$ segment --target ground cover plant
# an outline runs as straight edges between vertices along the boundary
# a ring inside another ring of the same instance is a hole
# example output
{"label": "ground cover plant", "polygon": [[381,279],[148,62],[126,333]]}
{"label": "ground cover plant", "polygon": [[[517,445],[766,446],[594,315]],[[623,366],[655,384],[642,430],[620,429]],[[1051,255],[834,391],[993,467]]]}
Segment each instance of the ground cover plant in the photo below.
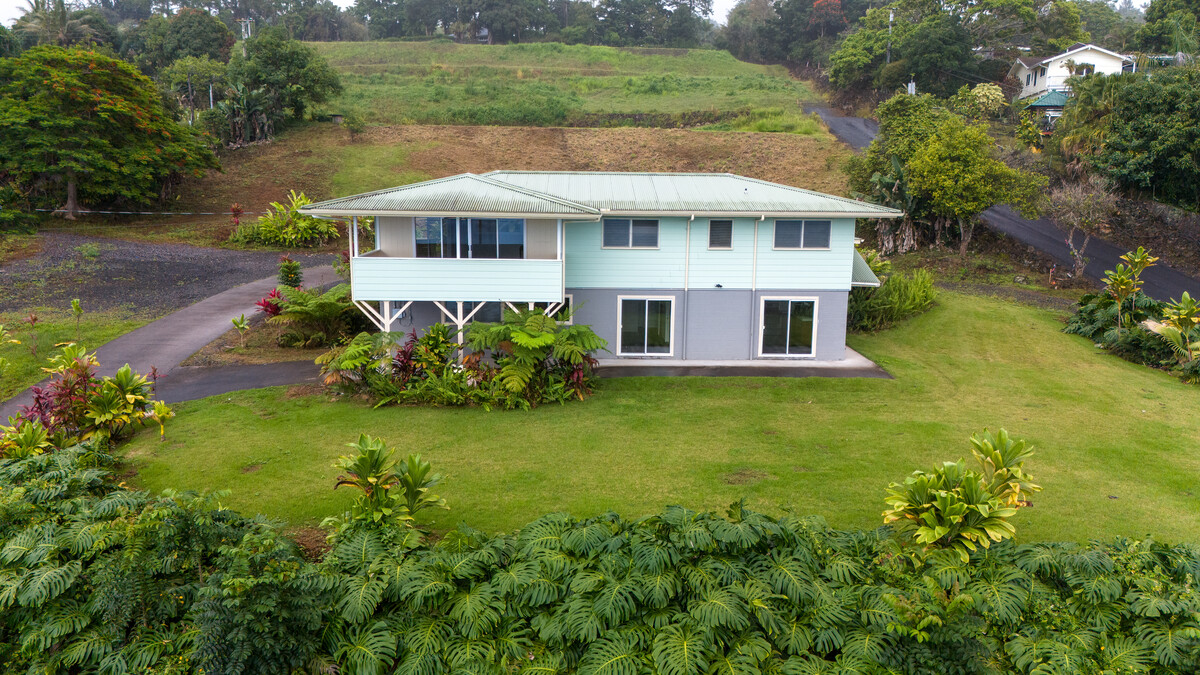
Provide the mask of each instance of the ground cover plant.
{"label": "ground cover plant", "polygon": [[992,673],[1191,672],[1200,666],[1200,601],[1195,588],[1200,548],[1121,538],[1111,543],[1012,544],[1016,508],[1038,489],[1024,469],[1032,449],[1001,431],[971,437],[978,472],[947,462],[936,486],[920,471],[889,491],[887,520],[962,523],[927,537],[920,529],[833,530],[819,517],[767,516],[735,501],[722,515],[675,506],[633,521],[611,512],[579,520],[561,512],[542,516],[511,534],[489,535],[462,525],[432,545],[415,519],[447,504],[430,491],[441,479],[418,454],[397,462],[383,440],[362,434],[335,463],[338,484],[356,491],[347,511],[327,520],[329,549],[309,560],[273,526],[240,515],[223,505],[224,494],[165,493],[157,497],[130,489],[114,475],[115,458],[96,445],[69,445],[29,457],[0,461],[0,507],[0,663],[8,670],[139,672],[217,672],[294,673],[297,669],[370,674],[464,671],[633,675],[645,670],[682,675],[757,673]]}
{"label": "ground cover plant", "polygon": [[783,505],[802,513],[821,513],[837,528],[875,527],[880,488],[913,470],[949,459],[936,448],[955,447],[978,429],[1002,427],[1037,446],[1037,482],[1046,487],[1021,514],[1021,542],[1140,536],[1151,531],[1168,540],[1200,539],[1194,484],[1200,474],[1200,461],[1180,450],[1200,443],[1193,389],[1167,374],[1117,359],[1097,358],[1092,343],[1061,333],[1064,312],[942,290],[935,308],[885,332],[850,336],[849,345],[886,368],[896,379],[624,378],[604,381],[584,404],[542,406],[532,413],[404,406],[373,409],[373,403],[336,400],[316,390],[275,388],[180,404],[166,444],[148,432],[135,438],[126,451],[134,485],[155,491],[174,486],[233,490],[228,506],[284,519],[294,527],[314,526],[326,515],[347,508],[347,495],[325,489],[338,475],[329,465],[343,452],[341,440],[362,434],[403,440],[404,447],[421,453],[447,476],[440,490],[453,495],[454,511],[432,513],[429,525],[445,531],[464,521],[486,532],[510,531],[549,511],[566,511],[585,517],[615,509],[627,517],[656,512],[673,503],[712,511],[745,496],[751,509],[776,512]]}
{"label": "ground cover plant", "polygon": [[[760,108],[795,108],[799,103],[816,99],[807,85],[791,79],[784,67],[756,65],[735,60],[727,51],[629,49],[552,43],[492,46],[435,42],[329,43],[312,44],[340,73],[345,92],[327,105],[333,112],[353,112],[372,124],[490,124],[535,126],[604,125],[604,115],[612,115],[613,124],[646,124],[630,113],[665,113],[674,115],[709,110],[732,113],[733,118]],[[651,125],[670,124],[670,118],[651,117]]]}

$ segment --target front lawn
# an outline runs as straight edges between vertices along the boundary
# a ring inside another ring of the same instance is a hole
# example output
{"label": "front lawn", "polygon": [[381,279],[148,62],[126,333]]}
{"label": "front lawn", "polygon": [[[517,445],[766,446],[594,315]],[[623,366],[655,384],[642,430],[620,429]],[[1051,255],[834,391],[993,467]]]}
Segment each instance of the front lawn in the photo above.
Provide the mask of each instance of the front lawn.
{"label": "front lawn", "polygon": [[217,397],[180,405],[163,444],[155,431],[142,433],[126,450],[138,484],[147,489],[230,489],[229,506],[309,526],[347,506],[352,495],[331,489],[338,473],[330,464],[361,431],[384,438],[402,452],[419,451],[449,477],[438,489],[454,510],[433,514],[433,526],[446,529],[461,521],[488,531],[510,530],[548,511],[563,510],[584,516],[611,509],[632,517],[654,513],[671,503],[716,510],[744,495],[757,510],[822,514],[838,527],[878,526],[885,486],[919,468],[969,455],[968,436],[979,429],[1003,427],[1037,445],[1037,455],[1026,466],[1046,489],[1016,519],[1022,540],[1081,540],[1150,534],[1167,541],[1200,540],[1198,388],[1099,352],[1088,341],[1060,333],[1062,314],[994,299],[945,292],[934,310],[900,327],[878,335],[853,337],[850,344],[888,369],[897,379],[636,378],[605,381],[593,400],[528,412],[486,412],[476,409],[372,408],[361,402],[331,401],[329,395],[279,388]]}

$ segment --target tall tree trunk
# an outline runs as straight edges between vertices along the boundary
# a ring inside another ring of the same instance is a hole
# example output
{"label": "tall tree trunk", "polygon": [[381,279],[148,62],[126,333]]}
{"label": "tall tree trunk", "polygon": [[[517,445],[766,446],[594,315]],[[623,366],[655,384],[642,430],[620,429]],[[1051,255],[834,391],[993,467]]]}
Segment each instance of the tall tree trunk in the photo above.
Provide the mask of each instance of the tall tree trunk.
{"label": "tall tree trunk", "polygon": [[960,247],[959,252],[961,257],[967,257],[968,246],[972,236],[974,224],[972,219],[968,218],[959,218],[960,238]]}
{"label": "tall tree trunk", "polygon": [[75,220],[80,210],[77,192],[77,181],[74,172],[69,172],[66,177],[67,185],[67,200],[65,204],[55,211],[52,215],[57,215],[69,220]]}

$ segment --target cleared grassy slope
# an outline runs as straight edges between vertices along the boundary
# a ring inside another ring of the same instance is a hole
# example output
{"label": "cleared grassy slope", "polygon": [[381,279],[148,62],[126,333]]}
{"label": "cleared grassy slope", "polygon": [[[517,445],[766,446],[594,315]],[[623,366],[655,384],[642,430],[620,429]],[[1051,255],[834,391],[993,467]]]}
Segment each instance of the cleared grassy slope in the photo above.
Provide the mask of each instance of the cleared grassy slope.
{"label": "cleared grassy slope", "polygon": [[726,112],[737,110],[772,108],[794,113],[799,103],[816,98],[807,86],[790,78],[783,67],[742,63],[723,50],[627,49],[551,43],[488,46],[447,43],[362,42],[311,43],[343,75],[344,94],[324,107],[331,112],[357,112],[371,123],[492,124],[563,125],[585,113],[653,113]]}
{"label": "cleared grassy slope", "polygon": [[180,488],[231,489],[230,505],[308,526],[345,507],[352,495],[331,489],[337,472],[330,464],[361,431],[384,438],[403,452],[421,452],[449,477],[439,489],[455,510],[432,515],[440,529],[462,522],[487,530],[510,530],[545,512],[563,510],[584,516],[612,509],[632,517],[657,512],[670,503],[717,509],[745,495],[756,509],[822,514],[837,526],[878,526],[885,487],[916,469],[969,456],[968,436],[985,427],[1006,429],[1038,446],[1029,468],[1045,489],[1016,519],[1022,540],[1079,540],[1151,533],[1164,540],[1199,540],[1200,425],[1195,416],[1197,391],[1166,375],[1099,353],[1088,341],[1061,334],[1061,314],[997,300],[945,292],[936,309],[891,332],[853,338],[850,344],[890,370],[895,380],[640,378],[606,381],[595,397],[584,403],[519,412],[486,412],[476,409],[371,408],[365,404],[276,388],[182,404],[163,444],[147,431],[127,450],[139,484],[149,489]]}

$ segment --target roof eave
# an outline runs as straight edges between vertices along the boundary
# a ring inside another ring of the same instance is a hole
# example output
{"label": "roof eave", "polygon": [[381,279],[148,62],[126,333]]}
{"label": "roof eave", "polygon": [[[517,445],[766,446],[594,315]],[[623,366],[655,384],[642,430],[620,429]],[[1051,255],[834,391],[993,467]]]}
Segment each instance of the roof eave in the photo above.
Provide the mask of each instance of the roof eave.
{"label": "roof eave", "polygon": [[702,209],[684,210],[641,210],[602,210],[602,216],[642,216],[688,217],[695,216],[709,218],[820,218],[898,218],[904,216],[902,211],[857,211],[851,212],[817,211],[711,211]]}
{"label": "roof eave", "polygon": [[423,217],[432,215],[462,217],[542,219],[585,220],[595,221],[600,219],[601,213],[547,213],[459,211],[443,210],[379,210],[357,209],[309,209],[301,208],[299,212],[309,215],[323,217],[374,217],[378,216],[391,217]]}
{"label": "roof eave", "polygon": [[876,288],[881,286],[881,282],[856,282],[852,281],[851,284],[852,287],[874,287]]}

